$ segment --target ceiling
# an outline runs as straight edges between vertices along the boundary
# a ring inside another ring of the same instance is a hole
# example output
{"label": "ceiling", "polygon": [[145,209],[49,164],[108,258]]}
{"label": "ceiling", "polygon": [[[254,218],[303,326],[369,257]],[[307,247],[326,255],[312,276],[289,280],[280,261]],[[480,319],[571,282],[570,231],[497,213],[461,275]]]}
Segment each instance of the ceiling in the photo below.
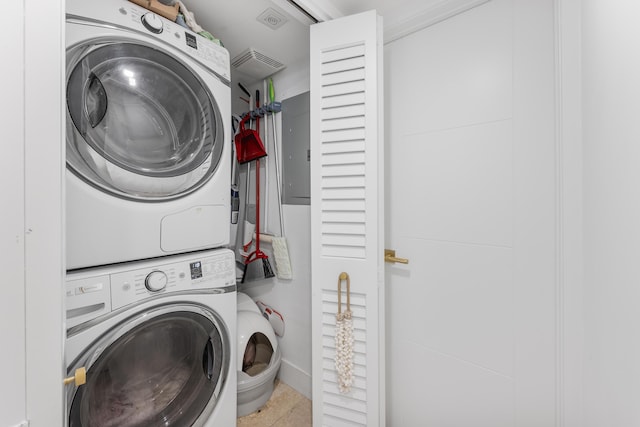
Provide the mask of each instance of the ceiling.
{"label": "ceiling", "polygon": [[[298,63],[308,63],[309,24],[299,21],[301,16],[287,6],[286,0],[182,0],[195,15],[196,21],[205,29],[221,40],[230,53],[232,59],[238,54],[251,47],[259,52],[288,66]],[[418,11],[422,11],[437,4],[442,4],[445,0],[299,0],[300,4],[310,4],[325,11],[329,11],[328,15],[335,17],[349,15],[374,9],[382,16],[386,27],[400,24]],[[273,29],[258,21],[257,17],[271,7],[288,19],[279,29]],[[252,78],[232,70],[234,80],[250,83]]]}

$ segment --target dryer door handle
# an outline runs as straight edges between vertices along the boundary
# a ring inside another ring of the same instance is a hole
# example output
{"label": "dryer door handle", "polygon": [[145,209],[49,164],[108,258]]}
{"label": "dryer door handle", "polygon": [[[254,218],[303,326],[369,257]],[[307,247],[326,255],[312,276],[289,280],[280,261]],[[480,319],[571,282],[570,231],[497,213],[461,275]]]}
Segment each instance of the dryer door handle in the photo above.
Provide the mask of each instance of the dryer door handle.
{"label": "dryer door handle", "polygon": [[209,381],[213,378],[214,358],[215,357],[214,353],[212,340],[209,338],[205,346],[203,353],[203,367],[204,373]]}
{"label": "dryer door handle", "polygon": [[107,93],[100,79],[92,72],[89,77],[89,81],[84,96],[84,100],[85,112],[92,128],[95,128],[103,119],[106,114],[108,105]]}

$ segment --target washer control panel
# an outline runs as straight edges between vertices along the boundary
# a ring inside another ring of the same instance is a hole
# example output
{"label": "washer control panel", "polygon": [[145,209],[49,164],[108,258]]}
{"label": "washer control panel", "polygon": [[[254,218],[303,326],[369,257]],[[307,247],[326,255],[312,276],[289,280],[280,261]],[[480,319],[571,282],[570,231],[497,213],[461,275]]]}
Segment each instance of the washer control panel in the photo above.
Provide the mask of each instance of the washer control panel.
{"label": "washer control panel", "polygon": [[143,300],[151,296],[167,293],[222,288],[235,285],[235,262],[232,252],[226,250],[222,252],[199,257],[182,259],[178,261],[159,265],[152,265],[111,274],[111,298],[112,310]]}
{"label": "washer control panel", "polygon": [[67,329],[74,326],[131,304],[157,296],[183,292],[206,291],[227,288],[236,284],[235,269],[235,258],[232,251],[225,249],[219,249],[195,254],[178,255],[151,261],[142,261],[95,269],[69,273],[67,277],[66,288]]}

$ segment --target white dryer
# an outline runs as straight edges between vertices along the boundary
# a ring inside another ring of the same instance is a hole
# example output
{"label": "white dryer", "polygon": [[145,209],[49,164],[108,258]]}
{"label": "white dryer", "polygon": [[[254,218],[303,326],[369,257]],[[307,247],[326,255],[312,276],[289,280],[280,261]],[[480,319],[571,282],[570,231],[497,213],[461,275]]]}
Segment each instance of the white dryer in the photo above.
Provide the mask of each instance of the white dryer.
{"label": "white dryer", "polygon": [[229,242],[231,138],[230,133],[230,68],[228,50],[127,0],[68,0],[66,24],[67,73],[66,214],[67,269],[71,270],[223,246]]}
{"label": "white dryer", "polygon": [[67,332],[65,359],[69,376],[83,366],[86,370],[87,384],[66,390],[66,427],[123,427],[162,426],[231,427],[236,425],[236,295],[234,254],[229,250],[220,249],[169,257],[153,261],[142,261],[69,273],[66,284]]}

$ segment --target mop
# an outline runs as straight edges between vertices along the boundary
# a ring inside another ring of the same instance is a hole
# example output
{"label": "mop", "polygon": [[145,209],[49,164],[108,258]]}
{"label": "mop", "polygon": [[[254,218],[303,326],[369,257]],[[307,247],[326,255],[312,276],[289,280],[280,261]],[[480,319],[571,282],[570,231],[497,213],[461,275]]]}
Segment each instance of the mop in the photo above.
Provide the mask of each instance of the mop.
{"label": "mop", "polygon": [[[283,210],[282,206],[280,168],[278,155],[277,134],[275,115],[275,111],[271,111],[274,151],[273,149],[275,166],[277,195],[280,223],[280,237],[276,236],[268,236],[271,241],[276,268],[276,273],[278,278],[291,280],[293,278],[290,258],[288,248],[287,241],[285,237]],[[269,80],[269,95],[270,103],[273,104],[275,100],[275,93],[272,79]]]}

